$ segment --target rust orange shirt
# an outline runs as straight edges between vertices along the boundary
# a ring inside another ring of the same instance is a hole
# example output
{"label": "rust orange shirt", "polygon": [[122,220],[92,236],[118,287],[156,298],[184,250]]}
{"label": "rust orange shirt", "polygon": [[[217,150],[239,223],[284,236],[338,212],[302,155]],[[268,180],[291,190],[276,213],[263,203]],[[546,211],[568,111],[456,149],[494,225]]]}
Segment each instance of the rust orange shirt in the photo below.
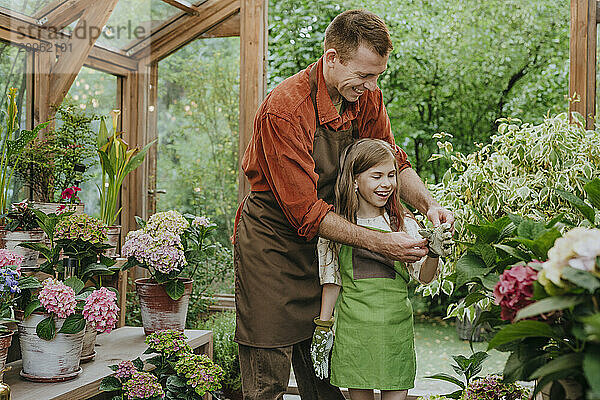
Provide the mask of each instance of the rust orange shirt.
{"label": "rust orange shirt", "polygon": [[[265,99],[255,115],[253,135],[245,152],[242,162],[242,168],[251,186],[251,191],[272,191],[290,224],[297,230],[298,235],[309,240],[317,235],[320,222],[333,207],[317,197],[317,187],[318,175],[315,171],[315,163],[311,155],[317,122],[310,94],[309,73],[312,66],[281,82]],[[395,145],[390,123],[383,101],[381,90],[367,91],[355,102],[348,104],[345,110],[339,115],[328,94],[323,75],[323,57],[316,63],[317,73],[317,85],[316,104],[319,123],[334,131],[351,128],[352,120],[356,119],[360,138],[374,138],[386,140],[397,149],[397,158],[400,171],[410,166],[406,153]]]}

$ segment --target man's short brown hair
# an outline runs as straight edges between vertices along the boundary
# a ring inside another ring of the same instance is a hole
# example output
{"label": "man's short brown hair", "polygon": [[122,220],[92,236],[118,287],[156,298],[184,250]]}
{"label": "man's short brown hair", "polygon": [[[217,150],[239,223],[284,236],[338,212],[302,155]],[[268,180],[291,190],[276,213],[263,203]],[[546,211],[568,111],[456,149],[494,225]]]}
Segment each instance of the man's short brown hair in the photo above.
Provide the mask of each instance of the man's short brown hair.
{"label": "man's short brown hair", "polygon": [[389,54],[393,48],[388,29],[383,20],[373,13],[365,10],[348,10],[336,16],[327,28],[325,32],[325,51],[333,47],[338,53],[341,62],[345,62],[352,57],[360,45],[365,45],[383,57]]}

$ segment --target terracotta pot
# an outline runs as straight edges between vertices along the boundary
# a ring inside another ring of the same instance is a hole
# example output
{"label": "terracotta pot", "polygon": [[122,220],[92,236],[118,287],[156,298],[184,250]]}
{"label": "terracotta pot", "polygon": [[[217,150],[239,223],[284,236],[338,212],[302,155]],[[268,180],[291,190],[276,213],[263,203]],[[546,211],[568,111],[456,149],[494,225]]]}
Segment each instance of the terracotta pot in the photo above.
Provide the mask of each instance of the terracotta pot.
{"label": "terracotta pot", "polygon": [[21,243],[42,243],[44,240],[44,232],[40,229],[25,231],[9,231],[4,229],[0,229],[0,244],[1,248],[12,250],[20,255],[24,257],[21,267],[30,269],[36,267],[38,262],[39,252],[34,250],[17,246]]}
{"label": "terracotta pot", "polygon": [[53,213],[57,213],[58,209],[62,206],[66,206],[66,211],[73,211],[74,209],[76,215],[84,213],[84,204],[70,204],[50,202],[32,202],[31,205],[36,209],[40,210],[46,214]]}
{"label": "terracotta pot", "polygon": [[[8,331],[8,332],[0,334],[0,371],[4,369],[8,353],[8,350],[10,346],[12,341],[13,331]],[[0,372],[0,382],[2,382],[4,373]]]}
{"label": "terracotta pot", "polygon": [[[59,382],[73,379],[79,375],[82,371],[79,364],[85,330],[75,334],[58,333],[50,342],[39,338],[36,333],[36,325],[49,315],[35,312],[30,317],[25,320],[19,321],[18,326],[23,363],[23,368],[20,374],[25,379],[37,382]],[[57,333],[64,323],[64,319],[55,319],[56,326]]]}
{"label": "terracotta pot", "polygon": [[93,328],[87,321],[84,333],[83,343],[82,350],[80,360],[80,364],[88,362],[93,360],[96,354],[95,349],[95,345],[97,336],[97,332],[95,328]]}
{"label": "terracotta pot", "polygon": [[115,247],[105,251],[105,255],[109,257],[114,258],[118,256],[117,251],[119,244],[121,228],[120,224],[115,226],[110,226],[109,225],[107,235],[108,236],[107,243]]}
{"label": "terracotta pot", "polygon": [[189,302],[190,295],[192,291],[193,280],[190,279],[178,278],[185,283],[185,290],[184,294],[180,299],[176,300],[171,299],[167,294],[163,286],[157,283],[152,278],[142,278],[135,281],[136,289],[140,303],[140,308],[143,326],[146,335],[150,334],[156,331],[168,329],[184,330]]}

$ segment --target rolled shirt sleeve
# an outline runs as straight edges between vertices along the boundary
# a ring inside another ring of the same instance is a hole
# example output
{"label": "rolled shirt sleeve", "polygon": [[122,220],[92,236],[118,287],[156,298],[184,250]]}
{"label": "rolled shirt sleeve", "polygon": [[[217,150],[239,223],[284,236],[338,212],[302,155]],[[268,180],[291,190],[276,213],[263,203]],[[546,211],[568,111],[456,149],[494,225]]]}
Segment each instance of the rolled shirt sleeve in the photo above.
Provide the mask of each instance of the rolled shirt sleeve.
{"label": "rolled shirt sleeve", "polygon": [[258,122],[261,135],[257,150],[263,153],[257,159],[270,188],[289,222],[297,231],[298,235],[309,241],[317,235],[320,223],[324,217],[333,207],[317,197],[317,188],[318,175],[315,171],[315,164],[306,145],[307,141],[293,124],[283,117],[267,113]]}
{"label": "rolled shirt sleeve", "polygon": [[339,252],[341,247],[338,243],[332,242],[330,240],[320,237],[317,244],[317,250],[319,265],[319,276],[321,285],[328,284],[334,284],[340,286],[342,285],[339,263]]}

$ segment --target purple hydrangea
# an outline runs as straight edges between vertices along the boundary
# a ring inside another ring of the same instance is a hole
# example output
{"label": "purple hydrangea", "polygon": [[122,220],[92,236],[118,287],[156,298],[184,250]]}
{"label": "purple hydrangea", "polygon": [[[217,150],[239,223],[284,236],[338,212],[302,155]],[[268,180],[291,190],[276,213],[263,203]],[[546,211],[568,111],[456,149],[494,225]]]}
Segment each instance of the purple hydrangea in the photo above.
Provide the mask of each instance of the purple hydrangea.
{"label": "purple hydrangea", "polygon": [[166,396],[162,387],[155,376],[147,372],[136,371],[132,373],[131,378],[124,383],[123,386],[127,395],[127,400],[147,399],[158,396],[163,398]]}

